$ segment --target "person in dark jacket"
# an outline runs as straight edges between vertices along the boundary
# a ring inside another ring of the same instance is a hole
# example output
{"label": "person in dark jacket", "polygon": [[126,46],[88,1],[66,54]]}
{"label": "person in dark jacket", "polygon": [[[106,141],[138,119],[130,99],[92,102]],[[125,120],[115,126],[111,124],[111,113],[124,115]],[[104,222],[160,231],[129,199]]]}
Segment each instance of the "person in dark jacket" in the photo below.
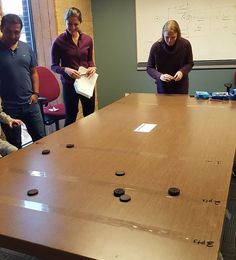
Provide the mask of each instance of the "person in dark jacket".
{"label": "person in dark jacket", "polygon": [[158,93],[179,94],[188,94],[189,82],[188,73],[190,72],[193,66],[193,57],[191,44],[188,40],[181,37],[181,32],[180,28],[178,24],[175,20],[169,20],[164,24],[162,31],[162,38],[153,44],[151,48],[147,65],[147,73],[156,81],[157,91]]}

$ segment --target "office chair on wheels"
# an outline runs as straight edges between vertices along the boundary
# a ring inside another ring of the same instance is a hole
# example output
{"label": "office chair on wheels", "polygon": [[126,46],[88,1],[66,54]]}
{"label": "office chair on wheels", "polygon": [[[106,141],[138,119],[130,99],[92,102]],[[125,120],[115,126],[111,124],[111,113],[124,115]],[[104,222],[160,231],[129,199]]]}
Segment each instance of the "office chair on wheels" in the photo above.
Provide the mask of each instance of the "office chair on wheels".
{"label": "office chair on wheels", "polygon": [[50,102],[54,101],[59,97],[60,93],[60,87],[57,79],[53,73],[47,68],[45,67],[40,66],[36,67],[39,77],[39,102],[42,114],[43,120],[45,125],[51,125],[55,123],[56,129],[57,130],[59,130],[59,120],[64,119],[65,119],[65,108],[63,103],[59,104],[50,104]]}

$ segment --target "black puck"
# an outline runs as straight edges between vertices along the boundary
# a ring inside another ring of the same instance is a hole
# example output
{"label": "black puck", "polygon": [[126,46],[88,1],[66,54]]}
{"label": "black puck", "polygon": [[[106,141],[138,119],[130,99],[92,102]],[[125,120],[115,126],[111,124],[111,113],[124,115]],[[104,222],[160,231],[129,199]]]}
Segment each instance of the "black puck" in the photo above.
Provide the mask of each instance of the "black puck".
{"label": "black puck", "polygon": [[67,144],[66,147],[69,148],[73,148],[74,146],[74,144]]}
{"label": "black puck", "polygon": [[129,202],[131,200],[131,196],[129,195],[123,194],[125,195],[121,195],[119,198],[121,202]]}
{"label": "black puck", "polygon": [[29,196],[33,196],[38,194],[39,193],[38,189],[31,189],[27,191],[27,195]]}
{"label": "black puck", "polygon": [[172,187],[168,189],[168,194],[171,196],[178,196],[180,193],[180,189],[175,187]]}
{"label": "black puck", "polygon": [[50,153],[50,150],[48,149],[46,149],[42,151],[42,154],[45,155]]}
{"label": "black puck", "polygon": [[123,171],[116,171],[115,175],[118,176],[124,176],[125,174],[125,172]]}
{"label": "black puck", "polygon": [[124,194],[125,194],[125,190],[122,188],[116,188],[113,193],[115,197],[119,197]]}

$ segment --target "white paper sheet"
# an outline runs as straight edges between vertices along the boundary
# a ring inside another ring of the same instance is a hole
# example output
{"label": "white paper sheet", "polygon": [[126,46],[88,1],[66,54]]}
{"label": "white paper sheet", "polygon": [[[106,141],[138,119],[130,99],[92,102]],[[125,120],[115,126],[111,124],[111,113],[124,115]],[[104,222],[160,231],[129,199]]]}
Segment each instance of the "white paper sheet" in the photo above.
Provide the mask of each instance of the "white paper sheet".
{"label": "white paper sheet", "polygon": [[137,127],[134,131],[137,132],[147,132],[145,133],[149,132],[154,129],[157,125],[158,124],[154,124],[142,123],[141,125]]}
{"label": "white paper sheet", "polygon": [[89,77],[86,75],[87,69],[81,66],[78,71],[80,72],[81,76],[80,78],[75,80],[74,85],[76,93],[80,94],[88,98],[91,98],[93,95],[94,90],[97,78],[98,78],[98,74],[96,72],[93,76]]}

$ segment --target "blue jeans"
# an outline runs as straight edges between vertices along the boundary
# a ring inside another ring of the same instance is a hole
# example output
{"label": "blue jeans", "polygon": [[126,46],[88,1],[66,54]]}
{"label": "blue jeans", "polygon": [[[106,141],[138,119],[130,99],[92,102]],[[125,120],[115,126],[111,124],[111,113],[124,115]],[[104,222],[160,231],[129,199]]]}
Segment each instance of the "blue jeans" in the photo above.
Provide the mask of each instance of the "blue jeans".
{"label": "blue jeans", "polygon": [[[11,107],[4,104],[3,105],[3,111],[10,116],[15,119],[19,119],[23,121],[25,124],[27,128],[27,130],[31,137],[33,141],[36,141],[40,139],[45,136],[45,130],[43,122],[42,116],[39,105],[38,103],[34,103],[30,104],[26,104],[18,107]],[[5,124],[0,124],[2,125],[2,129],[6,137],[7,141],[18,148],[21,148],[22,144],[21,137],[21,132],[20,127],[12,128]]]}

